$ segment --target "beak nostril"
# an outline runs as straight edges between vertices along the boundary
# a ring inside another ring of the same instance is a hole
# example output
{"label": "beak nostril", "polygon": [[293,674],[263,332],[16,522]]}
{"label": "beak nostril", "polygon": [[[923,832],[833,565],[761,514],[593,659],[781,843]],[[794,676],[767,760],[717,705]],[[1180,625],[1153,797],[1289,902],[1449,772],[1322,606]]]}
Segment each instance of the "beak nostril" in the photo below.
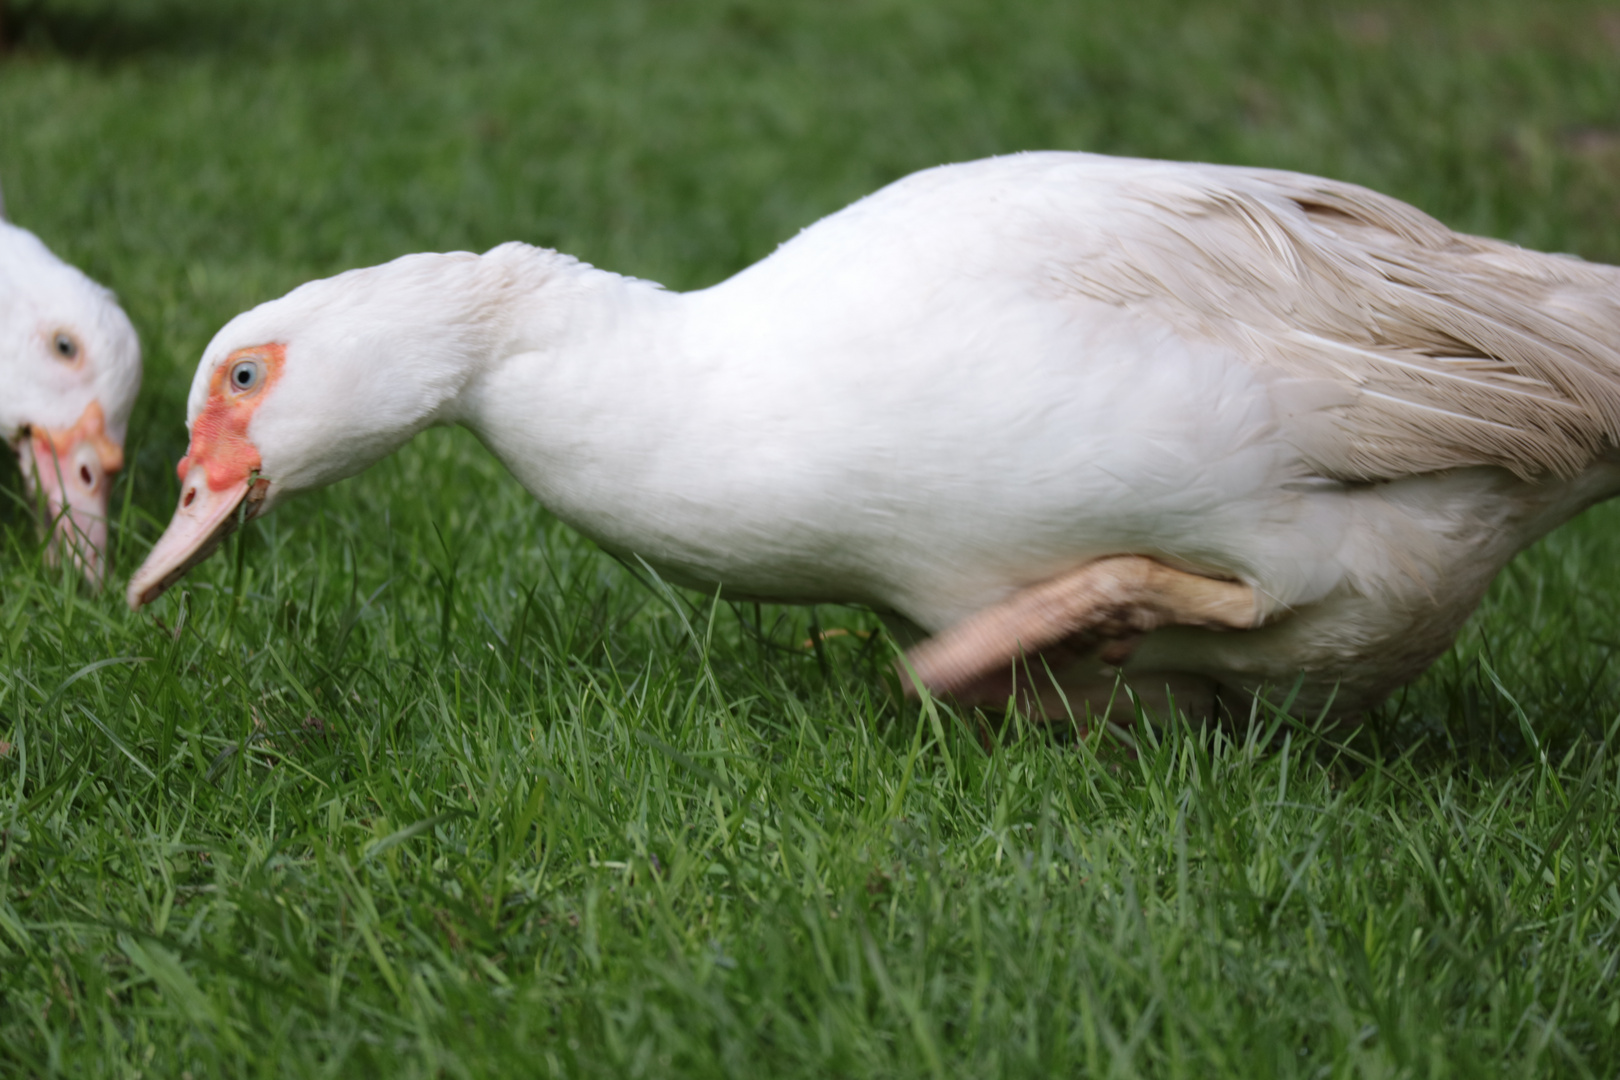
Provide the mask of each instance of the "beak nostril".
{"label": "beak nostril", "polygon": [[79,471],[79,477],[86,487],[93,486],[94,478],[92,473],[88,465],[81,465]]}
{"label": "beak nostril", "polygon": [[192,503],[196,496],[196,488],[192,487],[187,490],[184,495],[181,502],[182,508],[188,508]]}

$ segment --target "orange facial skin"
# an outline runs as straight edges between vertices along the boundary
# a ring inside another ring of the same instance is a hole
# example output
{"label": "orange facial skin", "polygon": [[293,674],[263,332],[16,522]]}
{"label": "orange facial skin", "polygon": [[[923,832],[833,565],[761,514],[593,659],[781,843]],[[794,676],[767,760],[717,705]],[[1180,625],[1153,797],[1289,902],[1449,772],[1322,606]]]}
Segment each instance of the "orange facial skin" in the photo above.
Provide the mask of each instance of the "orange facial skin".
{"label": "orange facial skin", "polygon": [[67,429],[53,430],[37,427],[31,429],[30,435],[35,447],[36,461],[64,461],[81,442],[89,443],[93,447],[102,469],[109,474],[119,471],[123,464],[123,452],[121,447],[107,436],[103,409],[99,403],[92,401],[73,426]]}
{"label": "orange facial skin", "polygon": [[285,363],[285,346],[276,342],[237,350],[213,371],[205,405],[193,422],[190,449],[178,466],[181,482],[180,503],[169,525],[131,579],[125,597],[133,610],[153,601],[197,563],[208,557],[243,519],[260,511],[268,494],[269,480],[255,475],[263,460],[248,436],[249,424],[267,392],[279,379]]}
{"label": "orange facial skin", "polygon": [[122,447],[107,434],[104,410],[99,402],[92,401],[70,428],[50,429],[37,425],[31,426],[17,448],[28,489],[42,497],[48,521],[53,523],[46,559],[54,563],[65,554],[70,562],[82,570],[93,585],[99,586],[106,570],[104,554],[108,532],[107,509],[112,477],[123,465]]}
{"label": "orange facial skin", "polygon": [[[260,454],[248,437],[248,427],[259,404],[279,379],[285,363],[285,344],[272,343],[236,350],[212,372],[207,402],[193,423],[191,441],[186,455],[178,462],[177,471],[183,484],[193,464],[204,466],[208,487],[217,492],[242,482],[262,465]],[[259,361],[264,367],[263,375],[251,390],[238,390],[231,382],[231,373],[238,363],[249,359]]]}

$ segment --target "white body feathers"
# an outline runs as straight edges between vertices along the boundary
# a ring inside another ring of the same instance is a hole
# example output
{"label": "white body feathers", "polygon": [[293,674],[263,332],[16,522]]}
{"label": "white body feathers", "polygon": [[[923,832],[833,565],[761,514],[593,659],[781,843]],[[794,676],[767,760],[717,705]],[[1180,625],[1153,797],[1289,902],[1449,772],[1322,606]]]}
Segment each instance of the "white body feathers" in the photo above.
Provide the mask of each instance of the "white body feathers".
{"label": "white body feathers", "polygon": [[[1136,683],[1237,691],[1304,678],[1307,700],[1353,711],[1374,703],[1443,652],[1497,570],[1523,546],[1620,485],[1610,454],[1620,421],[1620,271],[1451,233],[1413,209],[1360,188],[1293,174],[1048,153],[948,166],[909,177],[816,224],[757,265],[708,290],[678,295],[518,244],[477,256],[416,256],[309,285],[233,320],[207,350],[190,405],[195,419],[213,367],[234,349],[270,340],[287,344],[287,374],[252,421],[272,499],[358,471],[432,422],[466,423],[551,510],[612,550],[635,553],[679,580],[743,597],[870,604],[934,633],[1030,584],[1102,555],[1134,553],[1251,584],[1268,599],[1273,625],[1239,634],[1174,628],[1148,635],[1126,667]],[[1066,677],[1081,694],[1111,690],[1113,673],[1097,664]]]}

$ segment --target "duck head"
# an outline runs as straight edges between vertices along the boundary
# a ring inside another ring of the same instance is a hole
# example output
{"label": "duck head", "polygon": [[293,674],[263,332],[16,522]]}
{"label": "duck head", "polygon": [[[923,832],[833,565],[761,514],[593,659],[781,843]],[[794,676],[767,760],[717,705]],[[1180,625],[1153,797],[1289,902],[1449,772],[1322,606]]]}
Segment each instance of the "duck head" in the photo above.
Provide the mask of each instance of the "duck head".
{"label": "duck head", "polygon": [[47,554],[53,559],[65,557],[98,586],[106,572],[107,504],[113,475],[121,468],[127,424],[140,383],[141,365],[137,333],[111,292],[54,256],[36,236],[0,219],[0,437],[16,451],[26,487],[42,502],[53,530]]}
{"label": "duck head", "polygon": [[297,492],[322,487],[362,471],[432,424],[453,419],[454,399],[487,350],[489,332],[502,321],[490,294],[501,292],[499,280],[479,273],[479,256],[460,253],[415,255],[303,285],[287,295],[237,316],[214,337],[199,364],[188,398],[189,448],[177,467],[182,490],[173,519],[127,587],[127,601],[134,610],[151,601],[212,553],[242,521],[262,514]]}

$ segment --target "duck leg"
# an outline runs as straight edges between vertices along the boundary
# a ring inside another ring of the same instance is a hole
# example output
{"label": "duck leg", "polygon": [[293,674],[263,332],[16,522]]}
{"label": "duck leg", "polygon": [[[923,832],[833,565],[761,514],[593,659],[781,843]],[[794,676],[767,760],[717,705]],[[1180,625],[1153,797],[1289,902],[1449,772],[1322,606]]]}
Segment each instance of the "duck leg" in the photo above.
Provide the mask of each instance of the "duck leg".
{"label": "duck leg", "polygon": [[1140,635],[1169,625],[1185,625],[1225,629],[1250,629],[1263,621],[1259,595],[1249,586],[1181,571],[1144,556],[1122,555],[1101,558],[1021,591],[1001,603],[978,612],[908,651],[906,659],[916,681],[915,685],[902,667],[902,682],[908,694],[918,694],[918,684],[937,694],[955,693],[974,686],[986,676],[1009,668],[1024,656],[1032,656],[1054,645],[1079,652],[1103,644],[1105,662],[1121,664]]}

